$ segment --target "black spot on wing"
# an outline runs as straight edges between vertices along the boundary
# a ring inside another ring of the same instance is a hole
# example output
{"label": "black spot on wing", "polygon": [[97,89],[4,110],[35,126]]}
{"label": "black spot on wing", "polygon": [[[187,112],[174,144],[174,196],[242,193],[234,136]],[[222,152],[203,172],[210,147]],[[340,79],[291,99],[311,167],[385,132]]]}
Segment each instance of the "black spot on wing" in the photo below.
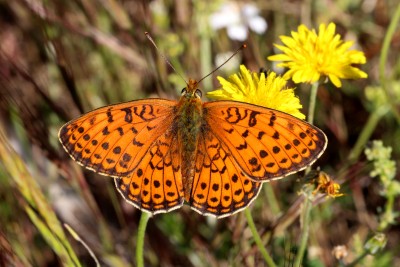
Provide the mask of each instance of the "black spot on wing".
{"label": "black spot on wing", "polygon": [[129,108],[122,108],[124,109],[120,109],[125,112],[125,116],[124,118],[125,122],[130,123],[132,123],[133,120],[132,115],[132,110]]}

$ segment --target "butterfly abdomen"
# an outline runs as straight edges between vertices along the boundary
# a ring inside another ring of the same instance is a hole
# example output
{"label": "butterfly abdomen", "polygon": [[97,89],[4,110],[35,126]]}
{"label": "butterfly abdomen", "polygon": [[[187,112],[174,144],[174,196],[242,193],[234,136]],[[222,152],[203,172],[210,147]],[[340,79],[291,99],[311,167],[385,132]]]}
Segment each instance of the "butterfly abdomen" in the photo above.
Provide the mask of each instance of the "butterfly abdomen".
{"label": "butterfly abdomen", "polygon": [[184,186],[185,198],[187,201],[189,199],[191,191],[191,186],[193,181],[195,160],[197,150],[198,138],[202,121],[202,109],[201,100],[195,97],[188,100],[186,98],[185,101],[181,101],[179,105],[179,112],[175,122],[178,130],[178,138],[181,145],[181,152],[180,154],[182,158],[181,163],[182,161],[181,171],[182,169],[182,181]]}

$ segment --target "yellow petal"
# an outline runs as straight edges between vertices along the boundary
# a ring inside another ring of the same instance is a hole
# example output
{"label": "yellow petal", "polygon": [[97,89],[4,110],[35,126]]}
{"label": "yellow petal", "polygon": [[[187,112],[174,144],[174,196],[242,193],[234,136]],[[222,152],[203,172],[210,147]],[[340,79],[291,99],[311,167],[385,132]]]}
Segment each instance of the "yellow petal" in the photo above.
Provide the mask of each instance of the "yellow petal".
{"label": "yellow petal", "polygon": [[340,80],[337,76],[330,74],[329,73],[329,77],[330,81],[337,87],[339,88],[343,85],[342,84]]}
{"label": "yellow petal", "polygon": [[337,26],[333,23],[329,23],[328,25],[320,24],[318,34],[314,29],[310,30],[304,25],[300,25],[297,31],[293,31],[290,36],[279,36],[284,45],[274,45],[284,53],[271,56],[267,58],[272,61],[281,61],[278,66],[290,69],[284,74],[284,78],[291,78],[295,83],[306,82],[315,82],[322,76],[328,77],[333,84],[340,88],[342,84],[340,79],[356,79],[369,77],[368,75],[353,65],[356,64],[366,64],[366,59],[363,52],[355,50],[349,50],[354,42],[341,40],[340,35],[335,33]]}
{"label": "yellow petal", "polygon": [[293,115],[301,119],[306,117],[299,111],[302,107],[299,100],[294,93],[294,89],[290,88],[286,88],[286,79],[273,72],[269,72],[267,76],[263,73],[250,72],[244,65],[240,65],[240,73],[232,75],[227,79],[220,77],[218,79],[222,87],[211,92],[207,93],[207,97],[220,100],[231,100],[245,102],[263,106],[279,110]]}

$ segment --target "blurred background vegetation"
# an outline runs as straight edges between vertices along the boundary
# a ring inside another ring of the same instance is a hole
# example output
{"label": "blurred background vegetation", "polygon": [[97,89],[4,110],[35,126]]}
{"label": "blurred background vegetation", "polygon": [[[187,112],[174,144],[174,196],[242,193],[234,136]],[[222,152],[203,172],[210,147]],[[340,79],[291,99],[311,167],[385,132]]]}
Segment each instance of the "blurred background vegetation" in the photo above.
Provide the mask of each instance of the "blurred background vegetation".
{"label": "blurred background vegetation", "polygon": [[[400,205],[395,193],[400,175],[394,172],[394,186],[390,187],[376,170],[397,167],[400,153],[400,123],[398,114],[400,109],[400,29],[396,24],[383,74],[379,69],[384,38],[399,4],[397,0],[352,0],[328,1],[294,0],[246,1],[156,0],[152,1],[104,0],[43,1],[39,0],[0,1],[0,266],[92,266],[96,264],[89,251],[94,254],[102,266],[134,266],[137,229],[141,212],[123,201],[115,189],[112,180],[84,169],[71,160],[58,142],[57,131],[64,123],[87,111],[108,104],[148,97],[176,99],[185,84],[157,53],[143,33],[150,32],[159,48],[185,78],[199,79],[213,70],[224,59],[244,43],[248,47],[201,85],[205,92],[218,87],[216,75],[227,76],[237,71],[241,62],[254,72],[263,69],[281,71],[265,58],[275,53],[273,43],[280,43],[278,35],[289,35],[302,23],[311,28],[318,28],[319,23],[335,22],[343,40],[355,40],[354,48],[365,52],[368,63],[360,67],[369,75],[368,79],[345,81],[340,90],[327,83],[319,91],[315,124],[327,134],[329,142],[326,152],[315,164],[341,185],[344,196],[334,199],[321,196],[315,199],[311,215],[310,240],[302,266],[400,266],[400,230],[398,212]],[[186,207],[151,218],[147,226],[144,253],[146,266],[266,266],[252,236],[243,213],[219,220],[202,216]],[[286,179],[266,184],[251,208],[256,226],[265,246],[279,266],[291,266],[301,231],[300,214],[302,199],[297,193],[304,182],[297,173]],[[309,85],[297,85],[297,91],[306,112],[308,105]],[[377,145],[377,157],[383,153],[386,157],[383,162],[359,152],[366,148],[374,149]],[[361,142],[361,150],[354,151],[361,134],[365,140],[383,140],[383,147],[392,147],[391,152],[372,142]],[[235,22],[229,20],[233,13],[241,19]]]}

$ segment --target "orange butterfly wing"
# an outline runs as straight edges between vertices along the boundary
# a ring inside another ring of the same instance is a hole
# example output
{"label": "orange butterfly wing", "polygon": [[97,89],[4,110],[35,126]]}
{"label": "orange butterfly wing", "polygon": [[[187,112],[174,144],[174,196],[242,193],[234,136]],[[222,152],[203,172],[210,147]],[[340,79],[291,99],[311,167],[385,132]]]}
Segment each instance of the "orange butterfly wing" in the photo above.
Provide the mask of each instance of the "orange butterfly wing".
{"label": "orange butterfly wing", "polygon": [[94,110],[66,124],[60,129],[59,138],[65,149],[76,162],[100,174],[116,177],[115,182],[120,193],[131,203],[137,207],[153,213],[163,212],[180,207],[183,203],[183,192],[182,179],[180,171],[180,155],[176,133],[172,123],[176,115],[176,102],[162,99],[150,99],[127,102],[120,104],[112,105]]}
{"label": "orange butterfly wing", "polygon": [[200,135],[198,143],[198,148],[195,165],[195,172],[191,195],[189,202],[191,208],[204,215],[212,215],[220,218],[228,216],[245,208],[256,198],[261,188],[261,183],[250,180],[245,174],[232,156],[227,146],[217,138],[215,133],[203,128]]}
{"label": "orange butterfly wing", "polygon": [[73,159],[82,165],[100,174],[116,177],[125,176],[135,169],[154,141],[171,127],[174,116],[173,110],[177,102],[161,99],[151,99],[147,100],[139,100],[108,106],[91,111],[76,119],[69,122],[62,127],[59,132],[59,139],[65,149]]}
{"label": "orange butterfly wing", "polygon": [[244,209],[256,198],[261,188],[261,182],[280,178],[301,170],[309,166],[322,154],[326,147],[327,141],[325,134],[316,127],[290,115],[279,111],[240,102],[226,101],[217,101],[203,103],[203,123],[199,139],[194,179],[191,196],[189,203],[193,209],[204,215],[212,215],[218,217],[225,217]]}
{"label": "orange butterfly wing", "polygon": [[184,196],[181,171],[181,158],[177,134],[172,128],[154,141],[149,150],[134,171],[128,176],[115,179],[116,186],[119,191],[127,201],[136,207],[154,214],[166,212],[181,207],[184,201]]}
{"label": "orange butterfly wing", "polygon": [[327,139],[324,133],[316,127],[304,121],[285,113],[275,110],[239,102],[228,101],[204,102],[204,118],[209,128],[215,135],[217,139],[227,147],[229,153],[247,176],[256,181],[262,181],[281,178],[304,169],[309,166],[317,160],[326,148],[327,143]]}

